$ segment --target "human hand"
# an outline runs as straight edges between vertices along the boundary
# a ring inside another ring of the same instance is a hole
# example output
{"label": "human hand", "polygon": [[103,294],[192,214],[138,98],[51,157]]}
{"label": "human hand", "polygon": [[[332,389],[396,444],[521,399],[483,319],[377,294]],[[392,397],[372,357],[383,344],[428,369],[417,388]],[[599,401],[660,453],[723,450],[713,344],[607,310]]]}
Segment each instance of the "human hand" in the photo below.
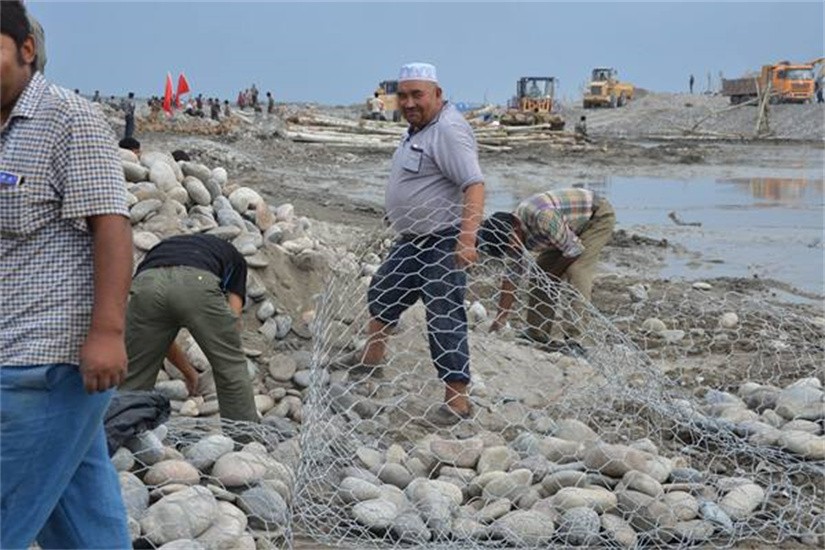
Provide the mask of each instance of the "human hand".
{"label": "human hand", "polygon": [[90,393],[105,391],[120,384],[123,380],[127,371],[128,361],[123,334],[119,332],[110,332],[92,329],[88,334],[80,352],[80,370],[86,391]]}
{"label": "human hand", "polygon": [[466,268],[478,261],[478,253],[474,244],[467,244],[459,239],[459,240],[456,246],[456,263],[458,268]]}

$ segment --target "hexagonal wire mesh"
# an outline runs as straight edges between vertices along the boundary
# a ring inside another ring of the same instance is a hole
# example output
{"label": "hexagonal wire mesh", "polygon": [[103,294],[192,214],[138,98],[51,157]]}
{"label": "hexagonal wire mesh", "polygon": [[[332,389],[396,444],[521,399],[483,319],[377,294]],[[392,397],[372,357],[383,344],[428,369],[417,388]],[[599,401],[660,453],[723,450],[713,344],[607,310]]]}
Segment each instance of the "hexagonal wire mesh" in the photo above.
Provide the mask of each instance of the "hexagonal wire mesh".
{"label": "hexagonal wire mesh", "polygon": [[[297,450],[284,443],[274,427],[246,422],[177,416],[154,430],[145,432],[129,442],[130,453],[116,454],[113,460],[120,470],[121,490],[129,516],[130,530],[139,533],[138,547],[159,548],[230,548],[243,549],[291,547],[293,538],[290,505],[292,500],[298,455]],[[130,463],[120,464],[124,456]]]}
{"label": "hexagonal wire mesh", "polygon": [[[392,329],[383,362],[371,369],[357,364],[365,344],[365,328],[382,303],[414,298],[404,293],[418,283],[397,277],[367,301],[369,284],[381,257],[394,247],[392,273],[447,281],[455,269],[425,271],[442,262],[443,238],[404,243],[429,256],[416,266],[397,261],[398,246],[383,232],[337,264],[315,314],[313,379],[305,408],[294,513],[298,529],[321,543],[390,548],[412,544],[446,548],[646,545],[676,547],[694,545],[729,546],[748,539],[768,544],[821,534],[823,486],[822,325],[809,318],[731,293],[720,301],[683,299],[669,310],[685,334],[635,330],[626,335],[618,327],[635,327],[640,316],[653,316],[669,303],[670,295],[650,296],[643,302],[616,305],[614,324],[570,286],[544,273],[528,254],[520,254],[521,278],[507,262],[486,256],[468,271],[466,303],[446,307],[425,289],[432,316],[418,300]],[[443,365],[445,353],[462,355],[460,346],[443,348],[443,318],[458,313],[459,324],[465,308],[468,316],[472,417],[447,426],[437,411],[445,396],[431,356]],[[704,395],[684,385],[690,359],[701,369],[714,361],[743,363],[750,380],[735,395],[710,388]],[[541,304],[530,297],[537,287],[556,300],[557,315],[549,343],[519,338]],[[494,334],[488,330],[502,276],[518,281],[510,326]],[[711,330],[734,301],[740,314],[735,328]],[[680,337],[691,345],[670,345]],[[657,363],[643,350],[654,350]]]}

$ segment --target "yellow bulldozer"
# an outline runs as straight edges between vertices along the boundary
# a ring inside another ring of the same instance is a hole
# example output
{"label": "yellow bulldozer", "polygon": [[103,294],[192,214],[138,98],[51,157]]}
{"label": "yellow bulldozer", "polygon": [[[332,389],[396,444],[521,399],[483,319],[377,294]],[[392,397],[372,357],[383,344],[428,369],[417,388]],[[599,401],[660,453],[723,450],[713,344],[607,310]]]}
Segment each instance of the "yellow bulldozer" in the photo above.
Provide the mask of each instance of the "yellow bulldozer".
{"label": "yellow bulldozer", "polygon": [[613,68],[603,67],[597,67],[592,70],[590,83],[584,94],[583,103],[583,108],[607,107],[614,108],[623,106],[629,101],[633,100],[635,88],[632,84],[618,81],[618,72]]}
{"label": "yellow bulldozer", "polygon": [[549,124],[552,130],[563,130],[565,123],[561,116],[553,112],[554,107],[556,78],[552,77],[521,77],[516,84],[516,94],[509,102],[508,109],[500,119],[500,123],[505,125],[520,126],[543,124]]}
{"label": "yellow bulldozer", "polygon": [[384,108],[384,115],[387,119],[397,123],[402,118],[397,99],[398,80],[386,80],[380,82],[373,95],[367,98],[365,103],[366,107],[366,111],[362,114],[362,118],[370,118],[370,113],[371,109],[370,102],[374,97],[378,97],[383,102]]}

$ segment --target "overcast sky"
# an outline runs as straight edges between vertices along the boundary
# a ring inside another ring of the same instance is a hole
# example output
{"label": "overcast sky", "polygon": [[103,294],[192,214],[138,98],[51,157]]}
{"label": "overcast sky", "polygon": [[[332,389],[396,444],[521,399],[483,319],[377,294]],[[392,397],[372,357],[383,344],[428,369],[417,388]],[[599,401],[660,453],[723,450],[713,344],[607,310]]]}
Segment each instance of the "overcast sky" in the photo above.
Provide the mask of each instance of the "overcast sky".
{"label": "overcast sky", "polygon": [[391,2],[369,3],[106,2],[32,1],[26,3],[45,28],[48,53],[47,78],[90,95],[97,88],[106,96],[132,90],[139,96],[161,95],[166,73],[185,73],[194,92],[234,99],[240,89],[255,83],[260,90],[271,90],[278,101],[309,101],[330,104],[350,104],[363,101],[381,79],[396,78],[399,65],[413,60],[435,63],[446,95],[455,101],[504,103],[513,93],[519,75],[553,75],[560,80],[560,97],[577,101],[592,66],[615,66],[623,79],[653,91],[686,91],[690,73],[696,75],[696,89],[705,90],[709,71],[716,82],[720,71],[730,78],[782,59],[801,62],[824,56],[823,2],[782,2],[514,3],[445,3]]}

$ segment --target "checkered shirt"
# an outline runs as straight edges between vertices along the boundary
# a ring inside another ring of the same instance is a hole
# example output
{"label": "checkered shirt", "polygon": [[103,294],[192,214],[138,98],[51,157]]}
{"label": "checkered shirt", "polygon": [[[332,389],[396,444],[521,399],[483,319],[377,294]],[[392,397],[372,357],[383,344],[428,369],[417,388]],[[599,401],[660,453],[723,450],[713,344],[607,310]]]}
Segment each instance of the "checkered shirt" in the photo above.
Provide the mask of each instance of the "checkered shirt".
{"label": "checkered shirt", "polygon": [[592,217],[593,209],[593,192],[586,189],[573,188],[540,193],[526,199],[519,204],[514,213],[517,218],[522,222],[525,234],[525,247],[532,252],[541,252],[547,250],[559,250],[565,258],[576,258],[584,252],[584,247],[578,236]]}
{"label": "checkered shirt", "polygon": [[79,351],[89,327],[93,300],[93,241],[85,219],[90,216],[112,214],[128,216],[124,176],[113,133],[92,104],[68,90],[48,83],[40,73],[35,73],[16,103],[6,123],[0,130],[0,170],[26,178],[20,185],[0,185],[0,352],[0,366],[19,366],[58,363],[79,364]]}

